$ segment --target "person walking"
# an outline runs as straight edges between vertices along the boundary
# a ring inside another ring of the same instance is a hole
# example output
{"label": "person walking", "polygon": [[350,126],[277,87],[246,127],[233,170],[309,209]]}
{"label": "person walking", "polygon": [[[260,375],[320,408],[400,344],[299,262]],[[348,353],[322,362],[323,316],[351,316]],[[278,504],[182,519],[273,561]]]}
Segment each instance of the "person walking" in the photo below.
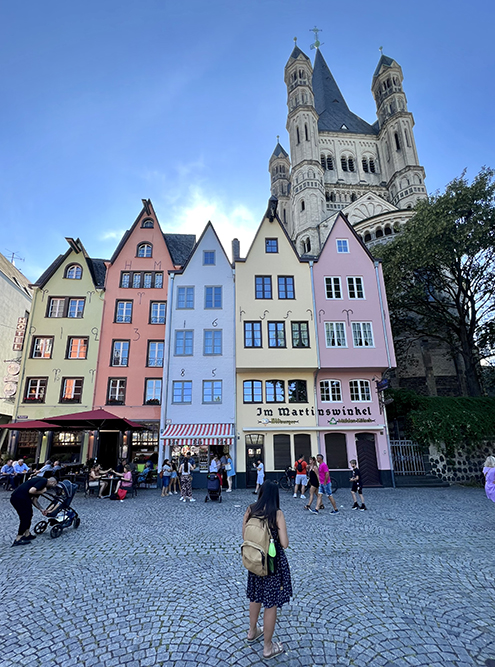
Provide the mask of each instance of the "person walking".
{"label": "person walking", "polygon": [[227,475],[227,482],[228,486],[227,493],[232,492],[233,477],[236,475],[233,462],[229,454],[228,456],[227,454],[227,463],[225,464],[225,468]]}
{"label": "person walking", "polygon": [[[352,477],[350,478],[351,486],[351,494],[354,502],[351,510],[359,510],[363,511],[367,510],[364,500],[362,489],[361,475],[357,466],[357,460],[351,460],[350,464],[352,471]],[[356,493],[358,493],[362,504],[360,507],[357,501]]]}
{"label": "person walking", "polygon": [[183,462],[180,466],[179,471],[180,476],[181,496],[181,501],[186,502],[195,502],[195,500],[192,496],[192,472],[195,468],[195,466],[191,464],[190,460],[186,457]]}
{"label": "person walking", "polygon": [[487,498],[494,502],[495,502],[495,456],[488,456],[484,464],[483,472],[485,479],[485,491]]}
{"label": "person walking", "polygon": [[168,458],[164,460],[161,472],[162,482],[162,488],[161,497],[169,496],[169,488],[172,469]]}
{"label": "person walking", "polygon": [[322,505],[323,494],[327,495],[333,507],[331,514],[339,513],[333,496],[328,465],[324,462],[322,454],[317,454],[317,460],[319,472],[319,484],[317,505],[315,511],[318,512]]}
{"label": "person walking", "polygon": [[57,481],[55,477],[46,478],[37,476],[25,481],[16,488],[11,495],[10,501],[18,515],[19,519],[19,526],[17,535],[12,546],[16,546],[29,544],[37,537],[29,533],[33,515],[33,504],[44,516],[46,513],[39,504],[38,497],[44,493],[47,488],[51,488],[57,486]]}
{"label": "person walking", "polygon": [[293,497],[297,499],[297,492],[300,485],[300,499],[306,499],[306,496],[304,495],[306,486],[308,481],[307,478],[307,463],[305,460],[304,455],[301,455],[295,463],[294,468],[296,472],[294,491]]}
{"label": "person walking", "polygon": [[[263,636],[263,659],[270,659],[283,653],[285,649],[281,643],[273,641],[278,609],[288,602],[292,596],[292,586],[289,565],[284,551],[289,545],[289,541],[285,518],[280,506],[278,485],[268,480],[262,484],[257,501],[248,507],[244,515],[242,531],[243,539],[247,522],[252,517],[267,519],[271,534],[275,544],[276,551],[274,572],[264,577],[248,572],[247,591],[247,596],[250,601],[249,608],[249,630],[247,636],[248,643],[252,643]],[[264,608],[263,621],[263,627],[257,626],[262,604]]]}
{"label": "person walking", "polygon": [[312,505],[313,501],[317,495],[319,487],[318,465],[315,457],[310,457],[308,469],[309,471],[309,485],[310,489],[309,496],[309,501],[304,507],[312,513],[317,513],[315,509],[312,509]]}
{"label": "person walking", "polygon": [[254,492],[253,490],[253,494],[258,494],[260,487],[263,485],[264,481],[264,465],[261,459],[262,458],[258,459],[256,467],[257,471],[257,479],[256,488]]}

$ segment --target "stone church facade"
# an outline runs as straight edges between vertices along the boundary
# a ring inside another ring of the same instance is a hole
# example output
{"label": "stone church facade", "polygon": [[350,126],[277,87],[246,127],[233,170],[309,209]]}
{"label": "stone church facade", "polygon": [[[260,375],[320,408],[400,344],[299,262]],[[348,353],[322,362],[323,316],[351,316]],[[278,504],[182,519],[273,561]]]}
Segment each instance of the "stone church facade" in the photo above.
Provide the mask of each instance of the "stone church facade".
{"label": "stone church facade", "polygon": [[[350,110],[320,50],[316,49],[315,63],[296,45],[285,67],[284,77],[287,88],[289,154],[278,141],[270,160],[271,194],[277,196],[279,215],[300,254],[304,256],[318,256],[339,211],[343,212],[371,253],[375,246],[393,238],[414,214],[413,208],[417,201],[426,197],[425,172],[419,160],[414,135],[414,117],[408,109],[401,66],[393,59],[382,54],[373,75],[371,89],[376,105],[377,120],[371,125]],[[431,340],[396,340],[398,370],[391,372],[393,386],[413,389],[427,395],[457,395],[463,393],[458,365],[446,353],[442,346]]]}

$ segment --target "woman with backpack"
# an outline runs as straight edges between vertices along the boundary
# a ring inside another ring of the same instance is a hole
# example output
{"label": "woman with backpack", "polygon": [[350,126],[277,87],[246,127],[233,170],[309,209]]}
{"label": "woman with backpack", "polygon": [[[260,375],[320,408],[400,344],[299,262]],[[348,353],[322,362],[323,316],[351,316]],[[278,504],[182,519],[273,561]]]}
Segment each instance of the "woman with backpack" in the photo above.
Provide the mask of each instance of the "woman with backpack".
{"label": "woman with backpack", "polygon": [[181,498],[180,500],[184,501],[195,502],[195,500],[192,496],[192,471],[196,468],[192,463],[188,457],[186,457],[180,466],[179,471],[180,474]]}
{"label": "woman with backpack", "polygon": [[[259,576],[248,571],[247,596],[250,600],[249,613],[249,631],[247,637],[249,643],[254,642],[263,635],[264,642],[263,659],[270,659],[284,652],[282,644],[272,641],[277,615],[277,609],[290,601],[292,594],[292,586],[289,565],[284,550],[289,546],[285,517],[279,506],[279,490],[278,485],[268,479],[262,484],[257,501],[248,507],[244,516],[242,533],[244,538],[248,522],[250,518],[266,519],[274,542],[276,553],[273,571],[266,576]],[[257,627],[258,620],[262,605],[264,606],[263,627]]]}

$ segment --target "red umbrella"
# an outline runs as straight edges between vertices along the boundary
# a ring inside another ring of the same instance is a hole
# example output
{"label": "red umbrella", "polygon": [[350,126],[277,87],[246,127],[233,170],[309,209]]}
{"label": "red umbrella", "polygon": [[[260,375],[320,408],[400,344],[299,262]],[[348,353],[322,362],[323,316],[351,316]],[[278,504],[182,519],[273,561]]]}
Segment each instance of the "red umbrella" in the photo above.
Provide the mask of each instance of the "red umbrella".
{"label": "red umbrella", "polygon": [[40,420],[30,420],[26,421],[22,421],[9,423],[0,425],[0,429],[19,430],[41,430],[45,431],[52,430],[59,430],[58,426],[52,423],[47,422]]}
{"label": "red umbrella", "polygon": [[94,430],[98,429],[115,430],[123,431],[140,429],[145,428],[140,424],[118,416],[101,409],[82,412],[56,416],[49,418],[50,423],[55,424],[59,427],[70,428],[84,430]]}

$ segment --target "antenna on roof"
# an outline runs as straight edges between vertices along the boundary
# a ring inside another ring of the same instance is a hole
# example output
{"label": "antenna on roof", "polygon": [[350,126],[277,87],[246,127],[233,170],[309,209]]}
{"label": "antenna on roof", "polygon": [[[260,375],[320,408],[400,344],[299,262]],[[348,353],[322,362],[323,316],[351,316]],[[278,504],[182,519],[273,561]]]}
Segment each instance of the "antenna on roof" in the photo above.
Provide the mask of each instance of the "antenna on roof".
{"label": "antenna on roof", "polygon": [[321,45],[320,41],[318,39],[318,33],[322,31],[315,26],[313,29],[310,29],[310,32],[314,32],[315,36],[315,42],[309,46],[312,49],[318,49]]}
{"label": "antenna on roof", "polygon": [[24,261],[26,260],[17,254],[17,251],[11,251],[7,249],[6,249],[9,254],[11,254],[11,257],[9,261],[15,266],[15,260]]}

